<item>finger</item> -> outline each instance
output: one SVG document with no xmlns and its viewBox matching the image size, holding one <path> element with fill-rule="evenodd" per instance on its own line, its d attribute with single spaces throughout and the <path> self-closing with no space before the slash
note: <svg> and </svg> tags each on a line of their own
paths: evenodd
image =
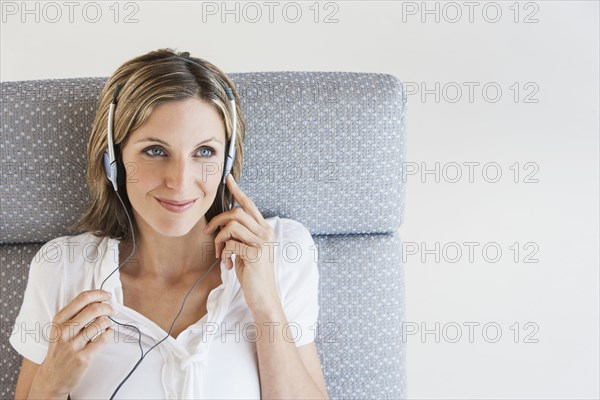
<svg viewBox="0 0 600 400">
<path fill-rule="evenodd" d="M 113 308 L 109 304 L 101 303 L 91 303 L 85 307 L 82 311 L 69 321 L 68 322 L 69 327 L 75 335 L 84 330 L 92 323 L 96 320 L 97 321 L 100 317 L 112 315 L 116 313 Z"/>
<path fill-rule="evenodd" d="M 254 203 L 241 189 L 238 185 L 233 176 L 229 175 L 228 174 L 226 182 L 230 191 L 242 209 L 252 216 L 261 226 L 266 227 L 267 222 L 264 219 L 262 215 Z"/>
<path fill-rule="evenodd" d="M 247 214 L 242 208 L 237 208 L 230 211 L 224 212 L 212 218 L 204 232 L 210 234 L 218 227 L 222 229 L 230 222 L 236 220 L 241 223 L 249 230 L 258 236 L 260 236 L 259 233 L 263 228 L 254 218 Z"/>
<path fill-rule="evenodd" d="M 97 340 L 98 336 L 102 334 L 105 330 L 113 326 L 113 322 L 106 316 L 102 316 L 97 318 L 93 321 L 86 325 L 84 329 L 83 328 L 75 340 L 78 340 L 83 347 L 90 342 Z"/>
<path fill-rule="evenodd" d="M 85 307 L 89 304 L 98 302 L 108 301 L 110 298 L 107 292 L 103 290 L 98 289 L 96 290 L 92 290 L 81 292 L 62 309 L 55 315 L 53 322 L 61 324 L 72 319 L 74 317 Z"/>
<path fill-rule="evenodd" d="M 108 343 L 112 340 L 114 343 L 115 332 L 113 328 L 109 328 L 104 330 L 100 335 L 93 340 L 88 343 L 82 351 L 90 356 L 95 354 Z"/>
<path fill-rule="evenodd" d="M 221 245 L 228 240 L 233 239 L 240 242 L 247 243 L 260 243 L 261 239 L 246 227 L 237 220 L 233 220 L 222 228 L 215 238 L 215 250 L 217 255 L 221 254 L 223 246 Z"/>
<path fill-rule="evenodd" d="M 257 246 L 250 245 L 232 240 L 228 240 L 225 244 L 222 254 L 222 260 L 224 261 L 226 269 L 231 269 L 233 265 L 231 258 L 231 254 L 236 254 L 236 262 L 242 262 L 240 260 L 250 263 L 256 262 L 261 256 L 261 248 Z"/>
</svg>

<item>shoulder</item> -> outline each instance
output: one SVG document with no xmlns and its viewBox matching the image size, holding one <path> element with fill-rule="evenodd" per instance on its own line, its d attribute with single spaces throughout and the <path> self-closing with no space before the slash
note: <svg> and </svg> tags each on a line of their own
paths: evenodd
<svg viewBox="0 0 600 400">
<path fill-rule="evenodd" d="M 278 290 L 280 294 L 283 309 L 289 324 L 293 324 L 296 329 L 296 346 L 307 344 L 315 339 L 314 326 L 318 319 L 319 307 L 319 296 L 320 274 L 318 267 L 318 254 L 316 246 L 309 229 L 299 221 L 285 218 L 278 218 L 270 222 L 275 227 L 275 249 L 277 253 L 276 273 Z"/>
<path fill-rule="evenodd" d="M 33 285 L 43 285 L 49 290 L 54 290 L 57 286 L 66 290 L 74 283 L 83 281 L 96 270 L 102 259 L 102 255 L 107 253 L 109 238 L 95 236 L 91 233 L 87 232 L 77 235 L 57 237 L 44 244 L 38 251 L 31 261 L 29 272 L 29 281 Z"/>
<path fill-rule="evenodd" d="M 317 247 L 311 234 L 307 227 L 302 223 L 293 219 L 276 217 L 265 219 L 274 230 L 274 243 L 272 244 L 273 250 L 278 254 L 281 259 L 282 263 L 303 264 L 309 264 L 311 259 L 317 259 Z"/>
<path fill-rule="evenodd" d="M 274 242 L 272 248 L 276 255 L 277 264 L 276 268 L 277 281 L 280 292 L 284 299 L 288 298 L 299 288 L 317 284 L 319 277 L 319 273 L 317 264 L 318 254 L 316 246 L 311 234 L 307 227 L 299 221 L 286 218 L 274 217 L 266 220 L 274 228 Z"/>
<path fill-rule="evenodd" d="M 46 243 L 41 247 L 32 261 L 32 266 L 38 264 L 62 266 L 76 264 L 80 264 L 95 257 L 97 253 L 102 252 L 108 244 L 108 238 L 100 237 L 96 236 L 89 232 L 77 235 L 67 236 L 63 236 L 53 239 Z"/>
<path fill-rule="evenodd" d="M 57 237 L 44 244 L 39 250 L 31 261 L 28 276 L 27 289 L 42 302 L 52 305 L 52 312 L 56 312 L 81 291 L 92 287 L 95 278 L 99 273 L 104 255 L 108 253 L 108 245 L 113 242 L 108 238 L 95 236 L 91 233 L 87 232 L 77 235 Z"/>
<path fill-rule="evenodd" d="M 274 230 L 275 234 L 275 240 L 280 240 L 282 245 L 285 243 L 294 243 L 303 246 L 309 246 L 314 245 L 314 241 L 310 232 L 306 226 L 300 222 L 289 218 L 272 217 L 265 219 Z"/>
</svg>

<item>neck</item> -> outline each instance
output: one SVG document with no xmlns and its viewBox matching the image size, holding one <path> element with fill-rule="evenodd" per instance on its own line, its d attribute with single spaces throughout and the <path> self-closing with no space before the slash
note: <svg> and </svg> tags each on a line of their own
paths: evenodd
<svg viewBox="0 0 600 400">
<path fill-rule="evenodd" d="M 188 278 L 195 278 L 207 271 L 216 260 L 214 242 L 217 232 L 207 235 L 202 231 L 206 225 L 206 220 L 204 216 L 188 234 L 180 237 L 167 237 L 159 234 L 148 226 L 135 224 L 136 251 L 130 260 L 121 268 L 121 272 L 140 279 L 147 279 L 166 284 L 176 284 L 184 281 Z M 132 252 L 131 238 L 120 245 L 121 262 Z"/>
</svg>

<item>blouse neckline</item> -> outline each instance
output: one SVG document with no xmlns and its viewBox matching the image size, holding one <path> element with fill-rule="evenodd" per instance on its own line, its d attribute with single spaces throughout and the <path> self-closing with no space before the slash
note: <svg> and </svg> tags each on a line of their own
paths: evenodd
<svg viewBox="0 0 600 400">
<path fill-rule="evenodd" d="M 130 320 L 137 323 L 136 327 L 143 333 L 152 337 L 156 340 L 167 338 L 163 343 L 167 342 L 187 354 L 189 350 L 183 345 L 189 340 L 185 338 L 188 334 L 202 332 L 205 323 L 215 323 L 217 326 L 221 324 L 239 286 L 234 268 L 228 270 L 220 263 L 222 283 L 217 287 L 212 289 L 207 298 L 207 313 L 197 321 L 186 328 L 175 338 L 169 334 L 153 321 L 137 311 L 125 305 L 123 299 L 123 288 L 118 267 L 119 255 L 119 239 L 106 238 L 105 251 L 100 264 L 100 284 L 110 275 L 102 288 L 112 294 L 112 298 L 108 303 L 119 313 L 112 317 L 118 322 L 126 323 Z M 173 311 L 173 320 L 179 311 L 178 309 Z M 206 339 L 210 340 L 215 335 L 209 335 Z"/>
</svg>

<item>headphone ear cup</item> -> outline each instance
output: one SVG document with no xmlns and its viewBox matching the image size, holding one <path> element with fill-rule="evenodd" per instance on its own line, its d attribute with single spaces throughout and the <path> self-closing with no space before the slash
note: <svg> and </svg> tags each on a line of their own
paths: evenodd
<svg viewBox="0 0 600 400">
<path fill-rule="evenodd" d="M 222 166 L 222 172 L 220 181 L 222 185 L 223 184 L 225 187 L 225 190 L 227 190 L 226 184 L 224 184 L 222 182 L 224 181 L 225 177 L 225 173 L 227 160 L 227 156 L 229 151 L 230 141 L 227 141 L 225 146 L 225 150 L 224 155 Z"/>
<path fill-rule="evenodd" d="M 110 180 L 110 164 L 108 152 L 105 151 L 103 155 L 103 165 L 105 173 L 108 179 Z"/>
<path fill-rule="evenodd" d="M 125 188 L 126 176 L 126 172 L 125 167 L 122 161 L 122 155 L 121 146 L 122 145 L 119 144 L 115 145 L 115 156 L 117 167 L 117 186 L 120 188 Z"/>
</svg>

